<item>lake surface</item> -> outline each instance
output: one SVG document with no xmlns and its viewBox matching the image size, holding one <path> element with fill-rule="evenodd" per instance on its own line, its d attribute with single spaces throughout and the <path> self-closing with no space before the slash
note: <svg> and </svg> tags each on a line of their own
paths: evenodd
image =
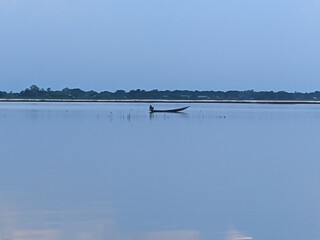
<svg viewBox="0 0 320 240">
<path fill-rule="evenodd" d="M 0 103 L 0 240 L 181 240 L 302 239 L 320 239 L 320 105 L 193 104 L 185 113 L 176 114 L 160 113 L 148 114 L 148 104 L 106 103 Z M 156 108 L 175 108 L 185 104 L 155 104 Z"/>
</svg>

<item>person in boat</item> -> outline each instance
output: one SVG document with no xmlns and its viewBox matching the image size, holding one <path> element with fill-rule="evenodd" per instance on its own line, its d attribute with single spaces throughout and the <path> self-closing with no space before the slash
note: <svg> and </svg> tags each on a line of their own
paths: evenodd
<svg viewBox="0 0 320 240">
<path fill-rule="evenodd" d="M 149 107 L 149 111 L 152 112 L 154 111 L 154 108 L 151 104 Z"/>
</svg>

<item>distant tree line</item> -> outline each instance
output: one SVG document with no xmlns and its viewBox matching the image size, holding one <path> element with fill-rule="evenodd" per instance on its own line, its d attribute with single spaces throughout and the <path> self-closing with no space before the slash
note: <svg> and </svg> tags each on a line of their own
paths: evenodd
<svg viewBox="0 0 320 240">
<path fill-rule="evenodd" d="M 272 91 L 259 91 L 257 92 L 253 90 L 239 91 L 201 91 L 179 90 L 157 90 L 157 89 L 149 91 L 138 89 L 127 92 L 123 90 L 118 90 L 114 92 L 104 91 L 100 92 L 92 91 L 85 91 L 78 88 L 71 89 L 67 88 L 60 90 L 53 90 L 50 88 L 44 89 L 34 85 L 18 93 L 0 91 L 0 99 L 66 99 L 83 100 L 87 99 L 92 100 L 116 100 L 145 99 L 180 100 L 320 100 L 320 92 L 318 91 L 308 93 L 292 92 L 280 91 L 276 92 Z"/>
</svg>

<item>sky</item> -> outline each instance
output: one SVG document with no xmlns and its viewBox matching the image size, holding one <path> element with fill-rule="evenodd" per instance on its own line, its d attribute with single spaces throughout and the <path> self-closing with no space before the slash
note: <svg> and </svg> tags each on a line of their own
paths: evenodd
<svg viewBox="0 0 320 240">
<path fill-rule="evenodd" d="M 320 0 L 271 0 L 265 1 L 247 0 L 78 0 L 0 0 L 0 90 L 11 91 L 20 91 L 35 84 L 43 88 L 61 89 L 66 87 L 100 91 L 121 89 L 198 90 L 278 90 L 306 92 L 320 90 Z"/>
</svg>

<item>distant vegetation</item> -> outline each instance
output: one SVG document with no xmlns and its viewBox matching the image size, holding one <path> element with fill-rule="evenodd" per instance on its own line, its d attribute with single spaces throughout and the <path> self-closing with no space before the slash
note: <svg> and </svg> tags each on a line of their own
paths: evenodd
<svg viewBox="0 0 320 240">
<path fill-rule="evenodd" d="M 49 88 L 47 89 L 40 88 L 33 84 L 32 86 L 18 93 L 0 91 L 0 99 L 63 99 L 86 100 L 84 99 L 93 100 L 117 100 L 146 99 L 177 100 L 294 100 L 298 101 L 307 100 L 320 100 L 320 92 L 318 91 L 307 93 L 296 92 L 292 93 L 283 91 L 276 92 L 270 91 L 261 91 L 257 92 L 253 90 L 239 91 L 200 91 L 178 90 L 171 91 L 169 90 L 162 91 L 156 90 L 147 91 L 138 89 L 127 92 L 123 90 L 118 90 L 114 92 L 104 91 L 100 92 L 92 91 L 84 91 L 78 88 L 72 89 L 66 88 L 62 90 L 54 91 Z"/>
</svg>

